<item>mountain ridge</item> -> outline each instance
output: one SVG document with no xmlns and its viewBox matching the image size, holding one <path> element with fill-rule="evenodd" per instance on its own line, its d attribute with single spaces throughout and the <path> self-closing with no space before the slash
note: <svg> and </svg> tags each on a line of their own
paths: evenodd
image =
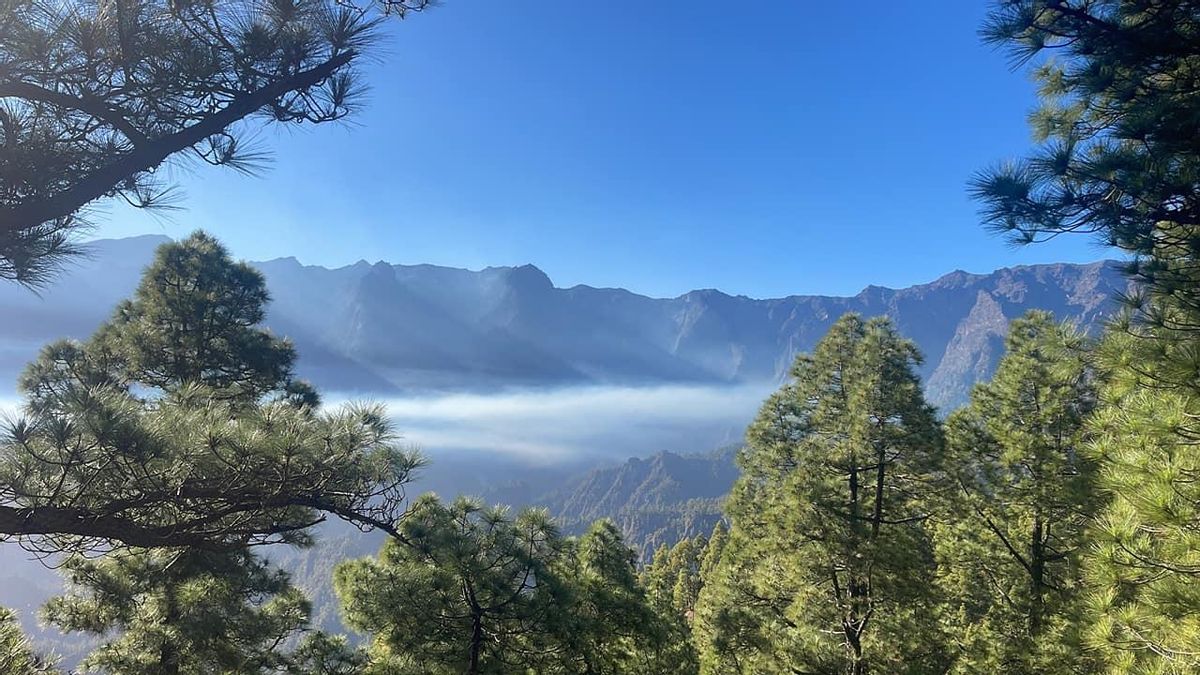
<svg viewBox="0 0 1200 675">
<path fill-rule="evenodd" d="M 714 287 L 695 288 L 673 296 L 646 294 L 618 286 L 597 286 L 586 283 L 578 283 L 571 286 L 553 286 L 557 290 L 568 291 L 578 289 L 587 289 L 599 291 L 618 291 L 653 300 L 679 300 L 690 294 L 703 293 L 716 293 L 730 298 L 757 301 L 785 300 L 801 298 L 839 299 L 860 297 L 872 290 L 897 292 L 939 285 L 949 280 L 965 278 L 981 279 L 1003 272 L 1020 272 L 1040 269 L 1066 267 L 1119 266 L 1124 264 L 1115 259 L 1100 259 L 1083 263 L 1056 262 L 1042 263 L 1025 263 L 1000 267 L 984 272 L 973 272 L 959 268 L 941 274 L 932 280 L 901 287 L 873 284 L 868 284 L 853 295 L 839 295 L 819 293 L 800 293 L 767 297 L 730 293 Z M 246 260 L 253 266 L 287 264 L 302 268 L 335 272 L 381 264 L 403 269 L 432 269 L 474 274 L 526 268 L 531 268 L 549 279 L 549 275 L 535 263 L 530 262 L 514 265 L 489 265 L 478 268 L 462 267 L 432 263 L 394 263 L 381 259 L 371 262 L 364 258 L 352 263 L 330 267 L 325 265 L 303 262 L 295 256 L 281 256 L 262 260 Z M 96 251 L 112 245 L 141 244 L 148 250 L 176 239 L 166 235 L 154 234 L 144 234 L 125 237 L 102 238 L 84 242 L 84 258 L 95 258 Z M 68 263 L 66 274 L 75 266 Z"/>
<path fill-rule="evenodd" d="M 660 545 L 672 545 L 683 538 L 710 533 L 717 522 L 723 519 L 722 504 L 738 475 L 735 459 L 737 447 L 732 446 L 701 454 L 662 451 L 645 458 L 632 457 L 614 465 L 599 466 L 568 478 L 562 486 L 528 500 L 530 504 L 548 509 L 570 534 L 580 534 L 596 519 L 610 518 L 619 526 L 643 563 L 649 560 Z"/>
<path fill-rule="evenodd" d="M 921 371 L 931 401 L 946 409 L 961 403 L 973 382 L 990 374 L 1007 321 L 1030 309 L 1046 309 L 1091 331 L 1112 312 L 1112 298 L 1129 287 L 1114 261 L 1013 266 L 982 274 L 956 270 L 925 283 L 903 288 L 868 285 L 854 296 L 800 295 L 760 299 L 701 288 L 670 298 L 649 297 L 624 289 L 576 285 L 561 289 L 536 265 L 495 266 L 472 270 L 436 265 L 362 261 L 336 268 L 303 264 L 293 256 L 251 263 L 265 275 L 272 297 L 266 324 L 297 344 L 300 374 L 324 389 L 350 394 L 393 395 L 423 391 L 451 391 L 589 384 L 650 385 L 668 383 L 716 384 L 783 381 L 796 354 L 811 348 L 832 322 L 846 311 L 888 316 L 927 356 Z M 85 338 L 136 285 L 141 270 L 165 236 L 146 236 L 92 241 L 91 255 L 78 261 L 39 296 L 13 286 L 0 287 L 0 318 L 9 317 L 0 333 L 0 375 L 10 382 L 43 343 L 65 336 Z"/>
</svg>

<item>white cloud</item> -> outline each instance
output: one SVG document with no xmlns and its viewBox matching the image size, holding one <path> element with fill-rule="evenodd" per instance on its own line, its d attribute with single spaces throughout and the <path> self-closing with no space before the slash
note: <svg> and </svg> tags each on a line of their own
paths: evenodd
<svg viewBox="0 0 1200 675">
<path fill-rule="evenodd" d="M 766 384 L 727 386 L 587 387 L 504 391 L 490 394 L 458 393 L 383 400 L 403 437 L 434 457 L 443 452 L 471 451 L 503 454 L 544 464 L 603 457 L 620 458 L 650 454 L 657 451 L 700 452 L 737 441 L 771 386 Z"/>
</svg>

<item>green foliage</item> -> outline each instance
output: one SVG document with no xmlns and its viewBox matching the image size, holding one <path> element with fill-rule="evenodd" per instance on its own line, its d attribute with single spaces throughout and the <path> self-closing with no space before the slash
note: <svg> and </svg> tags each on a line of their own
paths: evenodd
<svg viewBox="0 0 1200 675">
<path fill-rule="evenodd" d="M 288 660 L 287 675 L 362 675 L 366 670 L 369 660 L 368 654 L 363 650 L 352 646 L 344 636 L 334 636 L 321 632 L 314 632 L 307 635 L 290 655 Z"/>
<path fill-rule="evenodd" d="M 944 618 L 957 650 L 954 673 L 1086 673 L 1095 670 L 1080 642 L 1082 583 L 1079 563 L 1086 542 L 1088 519 L 1101 500 L 1093 485 L 1095 467 L 1084 457 L 1085 419 L 1096 402 L 1085 343 L 1069 326 L 1056 324 L 1048 312 L 1033 312 L 1011 323 L 1004 356 L 990 382 L 976 386 L 969 405 L 951 416 L 946 425 L 946 468 L 952 483 L 943 516 L 935 527 L 939 590 L 945 595 Z"/>
<path fill-rule="evenodd" d="M 232 263 L 224 249 L 200 232 L 183 242 L 163 245 L 134 297 L 86 343 L 62 341 L 46 347 L 20 380 L 26 399 L 24 418 L 7 423 L 0 451 L 0 534 L 32 536 L 50 551 L 112 545 L 147 547 L 277 542 L 306 543 L 310 527 L 330 513 L 365 527 L 390 528 L 403 507 L 403 489 L 419 459 L 399 448 L 381 407 L 347 406 L 331 410 L 314 409 L 315 392 L 291 375 L 292 347 L 257 326 L 267 299 L 261 276 L 243 264 Z"/>
<path fill-rule="evenodd" d="M 107 375 L 116 377 L 119 382 L 169 393 L 189 385 L 199 386 L 211 397 L 255 403 L 268 394 L 295 395 L 299 404 L 316 405 L 317 399 L 309 386 L 292 378 L 295 354 L 291 344 L 260 328 L 269 298 L 263 276 L 246 263 L 232 261 L 222 245 L 204 232 L 196 232 L 181 244 L 161 246 L 150 266 L 146 269 L 132 299 L 119 303 L 111 320 L 99 329 L 88 345 L 92 357 L 109 366 Z M 36 392 L 47 384 L 42 372 L 35 369 L 22 380 L 26 391 Z"/>
<path fill-rule="evenodd" d="M 1200 250 L 1200 146 L 1195 129 L 1200 103 L 1196 93 L 1196 64 L 1200 56 L 1200 7 L 1188 0 L 997 0 L 983 34 L 989 41 L 1008 48 L 1018 63 L 1033 62 L 1041 104 L 1030 120 L 1042 147 L 1030 158 L 980 174 L 973 187 L 984 204 L 986 223 L 1023 244 L 1068 232 L 1094 233 L 1102 242 L 1135 255 L 1134 269 L 1156 296 L 1169 297 L 1193 311 L 1200 310 L 1200 266 L 1196 266 L 1196 252 Z"/>
<path fill-rule="evenodd" d="M 50 661 L 36 654 L 22 630 L 15 616 L 9 610 L 0 608 L 0 672 L 9 675 L 54 675 L 58 672 Z"/>
<path fill-rule="evenodd" d="M 1109 368 L 1099 410 L 1090 426 L 1094 439 L 1089 450 L 1100 464 L 1098 482 L 1110 497 L 1107 507 L 1099 514 L 1094 529 L 1095 543 L 1085 565 L 1093 621 L 1088 636 L 1091 645 L 1103 653 L 1110 673 L 1187 673 L 1200 669 L 1200 533 L 1200 455 L 1196 451 L 1200 394 L 1191 388 L 1163 386 L 1154 369 L 1161 361 L 1147 358 L 1146 351 L 1159 349 L 1160 343 L 1117 331 L 1102 346 L 1102 363 Z"/>
<path fill-rule="evenodd" d="M 79 253 L 70 236 L 88 224 L 81 212 L 94 200 L 117 198 L 138 208 L 171 207 L 176 194 L 164 180 L 163 164 L 183 158 L 250 172 L 263 166 L 263 152 L 247 139 L 253 135 L 251 123 L 316 124 L 340 120 L 354 111 L 360 94 L 357 65 L 373 45 L 381 14 L 401 15 L 424 8 L 430 0 L 231 0 L 219 3 L 182 3 L 165 0 L 7 0 L 0 4 L 0 97 L 0 144 L 6 151 L 0 154 L 0 277 L 30 284 L 45 283 L 63 258 Z"/>
<path fill-rule="evenodd" d="M 218 242 L 199 232 L 183 242 L 162 246 L 135 294 L 85 343 L 62 342 L 48 347 L 22 378 L 27 417 L 10 425 L 0 468 L 6 497 L 25 506 L 26 524 L 44 514 L 44 529 L 14 533 L 50 535 L 41 541 L 48 551 L 119 547 L 100 559 L 77 555 L 66 560 L 69 593 L 47 604 L 46 618 L 65 631 L 93 634 L 102 644 L 84 662 L 89 669 L 119 674 L 293 673 L 341 675 L 362 671 L 366 657 L 337 639 L 317 634 L 300 639 L 308 625 L 310 604 L 288 579 L 252 554 L 249 545 L 274 542 L 308 544 L 311 529 L 326 513 L 391 531 L 403 497 L 402 487 L 418 459 L 397 449 L 382 410 L 372 406 L 319 411 L 315 391 L 292 377 L 293 349 L 258 326 L 268 299 L 262 276 L 245 264 L 233 263 Z M 299 646 L 289 654 L 282 646 L 293 641 Z"/>
<path fill-rule="evenodd" d="M 103 642 L 84 662 L 86 668 L 124 675 L 198 675 L 215 672 L 243 675 L 282 672 L 290 663 L 279 647 L 308 624 L 309 605 L 300 592 L 291 587 L 286 573 L 275 571 L 246 551 L 219 552 L 192 550 L 157 549 L 152 551 L 129 551 L 96 560 L 73 558 L 67 564 L 68 594 L 51 600 L 44 611 L 48 620 L 65 631 L 90 633 Z"/>
<path fill-rule="evenodd" d="M 572 591 L 572 606 L 562 608 L 570 618 L 560 665 L 553 672 L 595 674 L 645 673 L 649 675 L 690 675 L 697 671 L 696 657 L 686 630 L 670 613 L 659 612 L 650 602 L 638 581 L 634 566 L 635 556 L 611 520 L 596 521 L 583 537 L 571 542 L 573 551 L 562 577 Z"/>
<path fill-rule="evenodd" d="M 566 553 L 565 544 L 544 512 L 526 511 L 511 519 L 504 509 L 487 509 L 465 498 L 446 506 L 429 494 L 418 500 L 400 526 L 401 539 L 387 540 L 378 558 L 343 563 L 335 571 L 335 584 L 349 626 L 374 635 L 373 652 L 380 672 L 417 673 L 499 673 L 518 665 L 543 663 L 557 627 L 546 619 L 566 603 L 566 590 L 552 571 Z"/>
<path fill-rule="evenodd" d="M 388 541 L 377 558 L 342 563 L 335 573 L 335 583 L 349 625 L 373 635 L 371 673 L 570 673 L 679 672 L 677 664 L 661 658 L 666 634 L 635 579 L 633 555 L 611 523 L 599 523 L 578 541 L 562 538 L 544 511 L 526 510 L 512 518 L 504 508 L 487 509 L 463 497 L 446 506 L 431 495 L 418 500 L 400 526 L 400 538 Z"/>
<path fill-rule="evenodd" d="M 717 568 L 729 539 L 729 532 L 724 523 L 718 522 L 706 542 L 700 557 L 700 565 L 699 574 L 701 591 L 705 580 L 711 578 Z M 699 601 L 699 591 L 695 600 Z"/>
<path fill-rule="evenodd" d="M 1091 617 L 1086 639 L 1110 672 L 1183 673 L 1200 669 L 1200 628 L 1194 614 L 1200 603 L 1200 539 L 1196 538 L 1200 512 L 1195 446 L 1200 430 L 1195 420 L 1200 408 L 1200 263 L 1200 141 L 1195 129 L 1200 107 L 1195 80 L 1200 53 L 1200 7 L 1188 0 L 1005 0 L 997 3 L 986 33 L 992 41 L 1008 46 L 1021 61 L 1052 55 L 1036 64 L 1042 105 L 1032 119 L 1043 146 L 1033 158 L 980 175 L 975 186 L 989 224 L 1027 243 L 1065 232 L 1088 232 L 1133 256 L 1131 268 L 1142 288 L 1130 301 L 1130 314 L 1115 324 L 1099 350 L 1105 377 L 1099 409 L 1089 425 L 1091 458 L 1097 463 L 1097 484 L 1109 497 L 1094 523 L 1094 542 L 1084 563 Z"/>
<path fill-rule="evenodd" d="M 694 614 L 696 601 L 703 584 L 701 568 L 708 541 L 703 535 L 694 538 L 685 538 L 669 548 L 664 544 L 657 549 L 651 562 L 642 572 L 641 578 L 651 601 L 659 611 L 673 614 L 690 625 Z"/>
<path fill-rule="evenodd" d="M 888 321 L 848 315 L 839 320 L 811 354 L 798 357 L 792 380 L 768 399 L 749 431 L 747 446 L 739 458 L 743 472 L 727 505 L 732 527 L 718 564 L 701 592 L 696 628 L 704 673 L 846 672 L 928 673 L 942 668 L 945 662 L 928 586 L 933 577 L 933 555 L 924 523 L 928 516 L 927 496 L 941 449 L 940 431 L 933 411 L 924 401 L 913 367 L 920 357 L 912 344 L 898 336 Z"/>
<path fill-rule="evenodd" d="M 681 540 L 671 547 L 660 546 L 650 563 L 642 570 L 641 579 L 651 605 L 677 636 L 672 641 L 687 650 L 689 661 L 696 661 L 695 665 L 689 665 L 689 670 L 698 668 L 698 646 L 695 641 L 693 629 L 696 621 L 698 601 L 707 579 L 711 578 L 727 538 L 727 531 L 719 521 L 710 538 L 702 535 Z"/>
</svg>

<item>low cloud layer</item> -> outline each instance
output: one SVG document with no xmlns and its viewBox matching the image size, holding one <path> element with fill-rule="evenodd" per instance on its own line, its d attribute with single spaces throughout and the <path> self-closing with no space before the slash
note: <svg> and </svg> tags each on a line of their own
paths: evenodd
<svg viewBox="0 0 1200 675">
<path fill-rule="evenodd" d="M 481 452 L 548 464 L 606 458 L 615 459 L 651 454 L 658 451 L 702 452 L 740 440 L 745 427 L 772 386 L 765 384 L 728 386 L 588 387 L 506 391 L 489 394 L 452 394 L 383 400 L 405 440 L 416 445 L 432 458 L 444 453 Z"/>
</svg>

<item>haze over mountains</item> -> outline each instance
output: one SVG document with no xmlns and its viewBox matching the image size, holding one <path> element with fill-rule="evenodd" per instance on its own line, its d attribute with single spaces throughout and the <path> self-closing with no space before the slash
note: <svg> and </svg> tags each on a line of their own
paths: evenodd
<svg viewBox="0 0 1200 675">
<path fill-rule="evenodd" d="M 549 387 L 762 384 L 767 388 L 785 378 L 795 353 L 809 349 L 836 318 L 847 311 L 890 316 L 902 332 L 916 341 L 927 358 L 921 370 L 931 402 L 948 409 L 963 401 L 972 383 L 990 374 L 998 358 L 1007 321 L 1032 308 L 1047 309 L 1090 330 L 1112 309 L 1112 296 L 1128 286 L 1113 263 L 1039 265 L 999 270 L 990 274 L 950 273 L 930 283 L 897 290 L 873 286 L 852 297 L 802 296 L 759 300 L 702 289 L 669 299 L 650 298 L 621 289 L 557 288 L 540 269 L 530 265 L 473 271 L 435 266 L 361 262 L 337 269 L 303 265 L 291 257 L 254 263 L 266 276 L 273 298 L 267 322 L 275 332 L 292 338 L 299 352 L 299 371 L 326 391 L 389 397 L 425 393 Z M 10 383 L 43 343 L 63 336 L 86 337 L 136 285 L 140 271 L 166 237 L 146 236 L 94 242 L 91 255 L 38 295 L 11 284 L 0 286 L 0 377 Z"/>
</svg>

